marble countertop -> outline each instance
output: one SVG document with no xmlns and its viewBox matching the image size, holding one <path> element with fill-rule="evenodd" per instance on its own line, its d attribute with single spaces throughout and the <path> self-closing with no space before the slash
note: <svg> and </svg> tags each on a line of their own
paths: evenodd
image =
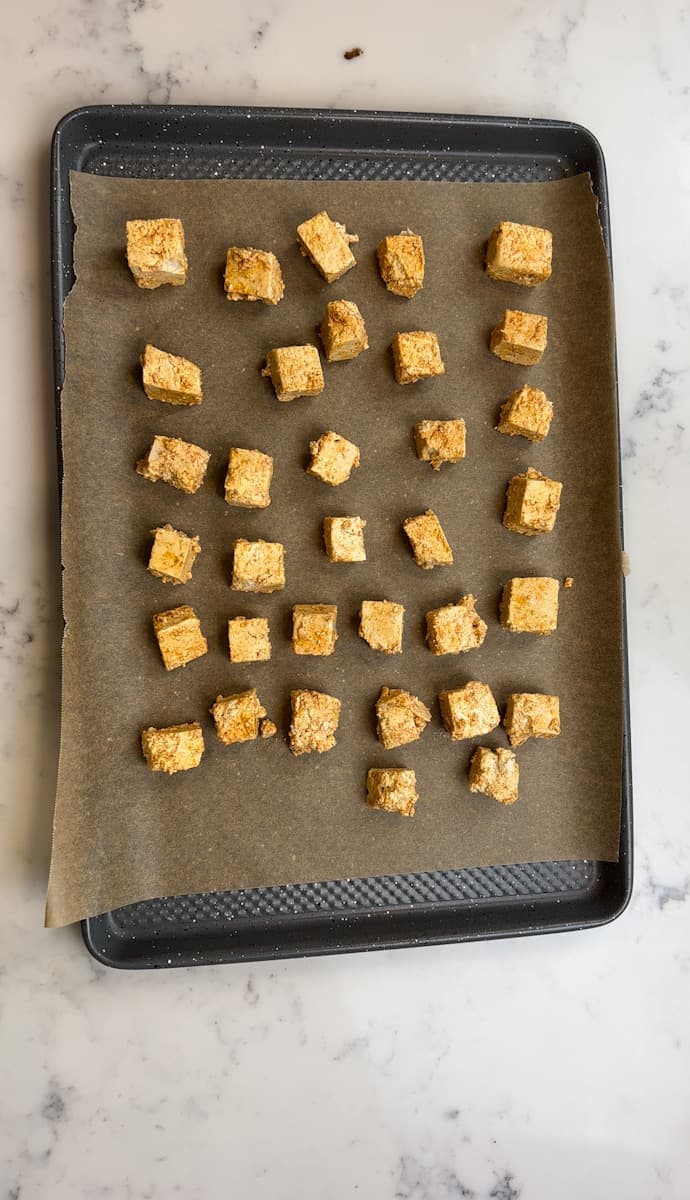
<svg viewBox="0 0 690 1200">
<path fill-rule="evenodd" d="M 685 523 L 690 504 L 687 398 L 690 381 L 690 17 L 684 4 L 547 2 L 393 4 L 199 0 L 192 12 L 182 0 L 26 0 L 5 15 L 0 155 L 2 389 L 0 611 L 0 1063 L 0 1198 L 202 1199 L 230 1195 L 258 1200 L 394 1200 L 605 1200 L 682 1200 L 690 1188 L 690 820 L 682 747 L 690 695 L 690 649 L 685 612 L 690 582 Z M 60 613 L 49 312 L 48 147 L 51 130 L 62 113 L 83 103 L 128 101 L 305 105 L 530 115 L 575 120 L 593 129 L 603 144 L 609 170 L 617 296 L 629 611 L 637 861 L 636 890 L 628 912 L 610 927 L 583 934 L 282 963 L 139 974 L 111 972 L 89 959 L 76 928 L 45 933 L 42 921 L 56 765 Z M 365 53 L 348 62 L 342 53 L 355 44 Z"/>
</svg>

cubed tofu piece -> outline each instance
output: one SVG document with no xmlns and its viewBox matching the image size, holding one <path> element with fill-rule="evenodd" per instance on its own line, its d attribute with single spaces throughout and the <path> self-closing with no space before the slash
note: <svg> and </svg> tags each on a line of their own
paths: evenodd
<svg viewBox="0 0 690 1200">
<path fill-rule="evenodd" d="M 401 604 L 385 600 L 369 600 L 361 602 L 359 634 L 372 649 L 388 654 L 402 653 L 402 645 L 404 608 Z"/>
<path fill-rule="evenodd" d="M 553 405 L 547 398 L 544 391 L 526 385 L 511 393 L 501 408 L 497 430 L 501 433 L 511 436 L 522 436 L 533 442 L 541 442 L 548 434 L 553 414 Z"/>
<path fill-rule="evenodd" d="M 180 286 L 186 283 L 188 265 L 185 253 L 185 242 L 182 221 L 172 218 L 162 218 L 150 220 L 131 220 L 126 222 L 127 250 L 127 263 L 139 288 L 153 289 L 166 284 Z"/>
<path fill-rule="evenodd" d="M 338 728 L 341 706 L 340 700 L 327 694 L 307 689 L 299 689 L 291 692 L 291 720 L 288 737 L 290 751 L 296 756 L 311 752 L 323 753 L 332 749 L 336 743 L 335 734 Z"/>
<path fill-rule="evenodd" d="M 372 768 L 367 772 L 367 802 L 370 807 L 388 812 L 410 817 L 414 815 L 416 803 L 419 797 L 416 788 L 416 776 L 413 770 L 398 768 L 388 768 L 384 769 Z"/>
<path fill-rule="evenodd" d="M 280 265 L 276 256 L 271 252 L 249 247 L 232 246 L 227 251 L 224 281 L 224 289 L 228 301 L 260 301 L 269 305 L 276 305 L 284 296 L 284 285 Z"/>
<path fill-rule="evenodd" d="M 250 508 L 266 508 L 271 504 L 270 489 L 273 472 L 273 458 L 258 450 L 251 450 L 233 447 L 230 451 L 225 483 L 225 500 L 229 505 Z"/>
<path fill-rule="evenodd" d="M 366 558 L 363 529 L 366 525 L 366 521 L 359 517 L 325 517 L 323 523 L 323 535 L 326 553 L 331 562 L 338 563 L 365 562 Z"/>
<path fill-rule="evenodd" d="M 198 536 L 190 536 L 167 524 L 151 531 L 154 536 L 147 569 L 156 577 L 173 584 L 183 584 L 191 579 L 193 565 L 202 548 Z"/>
<path fill-rule="evenodd" d="M 517 533 L 529 536 L 552 531 L 559 511 L 562 483 L 551 479 L 531 467 L 523 474 L 514 476 L 508 485 L 503 523 L 506 528 Z"/>
<path fill-rule="evenodd" d="M 266 717 L 266 711 L 260 702 L 256 690 L 252 688 L 245 691 L 227 696 L 218 695 L 210 711 L 216 727 L 216 732 L 220 741 L 227 745 L 255 740 L 259 735 L 261 718 Z"/>
<path fill-rule="evenodd" d="M 472 756 L 469 774 L 469 785 L 472 792 L 481 793 L 503 804 L 512 804 L 518 799 L 519 767 L 515 754 L 510 750 L 500 747 L 495 751 L 486 747 L 478 747 Z"/>
<path fill-rule="evenodd" d="M 508 698 L 503 722 L 510 742 L 512 746 L 519 746 L 531 738 L 540 738 L 551 739 L 560 735 L 560 726 L 559 697 L 540 693 L 512 693 Z"/>
<path fill-rule="evenodd" d="M 346 482 L 349 478 L 352 470 L 360 465 L 360 449 L 353 443 L 332 431 L 328 431 L 317 440 L 309 443 L 311 462 L 306 469 L 309 474 L 329 485 L 334 487 Z"/>
<path fill-rule="evenodd" d="M 414 434 L 417 456 L 421 461 L 430 462 L 433 470 L 439 470 L 444 462 L 455 463 L 464 458 L 466 451 L 466 427 L 463 419 L 453 419 L 451 420 L 425 420 L 414 426 Z"/>
<path fill-rule="evenodd" d="M 348 233 L 344 225 L 332 220 L 326 211 L 321 211 L 297 227 L 297 238 L 300 249 L 311 261 L 328 283 L 332 283 L 357 264 L 349 244 L 358 242 L 358 236 Z"/>
<path fill-rule="evenodd" d="M 487 626 L 476 611 L 474 595 L 468 594 L 456 602 L 426 613 L 427 632 L 426 637 L 431 652 L 436 655 L 455 654 L 469 651 L 482 645 L 486 636 Z"/>
<path fill-rule="evenodd" d="M 244 539 L 236 539 L 233 544 L 233 563 L 231 588 L 237 591 L 268 594 L 285 587 L 284 548 L 281 543 L 274 543 L 261 540 L 251 541 Z"/>
<path fill-rule="evenodd" d="M 230 661 L 234 663 L 268 661 L 271 657 L 271 648 L 269 622 L 267 618 L 239 616 L 228 620 L 228 637 Z"/>
<path fill-rule="evenodd" d="M 428 510 L 418 516 L 407 518 L 403 523 L 403 528 L 410 542 L 415 561 L 424 570 L 444 565 L 452 565 L 453 555 L 438 518 L 432 510 Z"/>
<path fill-rule="evenodd" d="M 188 494 L 195 494 L 203 483 L 210 458 L 210 453 L 198 446 L 178 438 L 156 435 L 145 457 L 137 462 L 136 471 L 145 478 L 153 482 L 162 481 Z"/>
<path fill-rule="evenodd" d="M 377 736 L 383 747 L 387 749 L 395 748 L 418 740 L 431 719 L 431 713 L 421 700 L 409 692 L 401 689 L 392 689 L 383 686 L 376 702 L 377 728 Z"/>
<path fill-rule="evenodd" d="M 505 310 L 502 320 L 491 332 L 490 341 L 490 351 L 504 361 L 520 365 L 534 365 L 540 362 L 547 344 L 548 318 L 544 316 L 515 310 Z"/>
<path fill-rule="evenodd" d="M 556 630 L 558 617 L 559 589 L 559 579 L 548 577 L 517 577 L 509 580 L 503 588 L 500 610 L 501 624 L 509 631 L 546 635 Z"/>
<path fill-rule="evenodd" d="M 150 770 L 171 774 L 192 769 L 198 766 L 204 753 L 205 746 L 201 725 L 197 722 L 161 728 L 150 727 L 142 731 L 141 738 L 142 751 Z"/>
<path fill-rule="evenodd" d="M 422 238 L 408 229 L 399 234 L 385 237 L 377 246 L 377 255 L 381 275 L 387 289 L 392 293 L 402 297 L 411 298 L 423 287 L 425 262 Z"/>
<path fill-rule="evenodd" d="M 143 390 L 149 398 L 176 405 L 196 405 L 202 402 L 202 384 L 200 368 L 185 358 L 171 354 L 147 344 L 141 357 Z"/>
<path fill-rule="evenodd" d="M 462 687 L 441 692 L 439 696 L 439 703 L 443 722 L 453 740 L 463 740 L 486 734 L 498 726 L 501 721 L 493 694 L 489 686 L 477 681 L 471 681 Z"/>
<path fill-rule="evenodd" d="M 395 377 L 398 384 L 405 385 L 427 378 L 444 375 L 445 367 L 441 357 L 437 334 L 427 331 L 413 331 L 396 334 L 392 344 Z"/>
<path fill-rule="evenodd" d="M 486 255 L 486 272 L 492 279 L 533 287 L 549 279 L 552 267 L 552 233 L 546 229 L 502 220 L 494 229 L 489 238 Z"/>
<path fill-rule="evenodd" d="M 328 303 L 320 328 L 320 334 L 327 360 L 331 362 L 350 360 L 355 358 L 363 351 L 369 348 L 369 344 L 365 324 L 358 306 L 353 301 L 339 300 Z"/>
<path fill-rule="evenodd" d="M 293 622 L 292 643 L 294 652 L 300 655 L 329 656 L 333 653 L 337 636 L 337 606 L 329 604 L 299 604 L 293 606 L 292 613 Z"/>
<path fill-rule="evenodd" d="M 153 626 L 165 668 L 168 671 L 184 666 L 189 662 L 204 656 L 208 649 L 207 642 L 202 633 L 199 619 L 191 606 L 185 605 L 153 615 Z"/>
<path fill-rule="evenodd" d="M 268 353 L 265 366 L 260 374 L 271 379 L 277 399 L 282 402 L 288 402 L 301 397 L 310 397 L 320 394 L 324 388 L 324 379 L 318 349 L 311 344 L 275 348 Z"/>
</svg>

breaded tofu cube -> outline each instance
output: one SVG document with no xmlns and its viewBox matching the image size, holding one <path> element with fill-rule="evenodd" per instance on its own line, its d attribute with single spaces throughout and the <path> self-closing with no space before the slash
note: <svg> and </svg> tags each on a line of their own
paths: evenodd
<svg viewBox="0 0 690 1200">
<path fill-rule="evenodd" d="M 414 434 L 417 456 L 421 461 L 430 462 L 433 470 L 439 470 L 444 462 L 455 463 L 464 458 L 466 451 L 466 431 L 464 419 L 453 419 L 451 420 L 425 420 L 414 426 Z"/>
<path fill-rule="evenodd" d="M 476 611 L 474 596 L 470 594 L 461 598 L 457 603 L 444 606 L 426 613 L 427 632 L 426 637 L 431 652 L 436 655 L 455 654 L 469 651 L 482 645 L 486 636 L 487 626 Z"/>
<path fill-rule="evenodd" d="M 503 627 L 512 632 L 522 632 L 546 635 L 557 629 L 559 580 L 551 577 L 517 577 L 509 580 L 503 587 L 500 610 L 500 620 Z"/>
<path fill-rule="evenodd" d="M 338 728 L 341 706 L 340 700 L 327 694 L 307 689 L 299 689 L 291 692 L 291 720 L 288 737 L 290 751 L 296 756 L 311 752 L 323 753 L 332 749 L 336 743 L 335 734 Z"/>
<path fill-rule="evenodd" d="M 328 283 L 332 283 L 357 264 L 349 244 L 359 242 L 358 236 L 348 233 L 344 225 L 332 220 L 326 211 L 321 211 L 297 227 L 297 239 L 301 252 L 308 257 Z"/>
<path fill-rule="evenodd" d="M 327 360 L 331 362 L 350 360 L 355 358 L 363 351 L 369 348 L 369 344 L 365 324 L 358 306 L 353 302 L 345 300 L 337 300 L 328 303 L 320 328 L 320 334 Z"/>
<path fill-rule="evenodd" d="M 273 458 L 258 450 L 251 450 L 234 447 L 229 451 L 229 459 L 224 488 L 225 500 L 229 505 L 250 508 L 267 508 L 270 504 L 270 488 L 273 472 Z"/>
<path fill-rule="evenodd" d="M 324 379 L 318 349 L 311 344 L 275 348 L 268 353 L 265 366 L 261 372 L 262 376 L 270 377 L 277 399 L 282 402 L 288 402 L 301 397 L 310 397 L 320 394 L 324 388 Z"/>
<path fill-rule="evenodd" d="M 299 604 L 293 606 L 292 613 L 293 622 L 292 643 L 294 652 L 300 655 L 329 656 L 333 653 L 337 636 L 337 606 L 329 604 Z"/>
<path fill-rule="evenodd" d="M 438 518 L 432 510 L 428 510 L 423 514 L 408 518 L 403 523 L 403 528 L 410 542 L 415 561 L 421 569 L 429 569 L 443 565 L 452 565 L 453 555 Z"/>
<path fill-rule="evenodd" d="M 205 746 L 201 725 L 197 722 L 161 728 L 150 727 L 142 731 L 141 738 L 142 750 L 148 766 L 151 770 L 171 774 L 192 769 L 198 766 L 204 753 Z"/>
<path fill-rule="evenodd" d="M 504 361 L 520 365 L 534 365 L 540 362 L 547 344 L 548 317 L 516 310 L 505 310 L 502 320 L 491 332 L 490 341 L 490 351 Z"/>
<path fill-rule="evenodd" d="M 436 334 L 428 331 L 414 331 L 395 334 L 392 345 L 395 379 L 401 385 L 413 383 L 426 378 L 443 375 L 445 371 Z"/>
<path fill-rule="evenodd" d="M 193 564 L 201 549 L 200 539 L 196 536 L 190 536 L 168 524 L 151 531 L 154 536 L 147 569 L 156 577 L 174 584 L 182 584 L 191 580 Z"/>
<path fill-rule="evenodd" d="M 389 654 L 402 652 L 402 644 L 404 608 L 401 604 L 385 600 L 366 600 L 361 603 L 359 634 L 372 649 Z"/>
<path fill-rule="evenodd" d="M 533 287 L 547 280 L 551 276 L 552 262 L 552 233 L 546 229 L 502 220 L 494 229 L 489 237 L 486 255 L 486 274 L 494 279 Z"/>
<path fill-rule="evenodd" d="M 353 443 L 332 431 L 328 431 L 317 440 L 309 443 L 311 462 L 306 469 L 309 474 L 329 485 L 334 487 L 346 482 L 349 478 L 352 470 L 360 465 L 360 449 Z"/>
<path fill-rule="evenodd" d="M 515 754 L 510 750 L 500 747 L 495 751 L 486 747 L 478 747 L 473 754 L 470 765 L 469 778 L 470 790 L 475 793 L 482 793 L 503 804 L 512 804 L 518 799 L 519 767 Z"/>
<path fill-rule="evenodd" d="M 271 648 L 269 622 L 267 618 L 239 616 L 228 620 L 228 637 L 230 661 L 234 663 L 268 661 L 271 657 Z"/>
<path fill-rule="evenodd" d="M 141 357 L 143 390 L 149 398 L 177 405 L 196 405 L 202 402 L 202 384 L 200 368 L 185 358 L 171 354 L 147 344 Z"/>
<path fill-rule="evenodd" d="M 256 690 L 252 688 L 245 691 L 227 696 L 218 695 L 210 711 L 216 727 L 216 732 L 220 741 L 227 745 L 255 740 L 259 734 L 261 718 L 266 717 L 266 711 L 259 700 Z"/>
<path fill-rule="evenodd" d="M 260 721 L 260 737 L 265 739 L 274 736 L 277 732 L 277 727 L 275 723 L 269 719 L 265 718 Z"/>
<path fill-rule="evenodd" d="M 335 563 L 356 562 L 366 562 L 366 556 L 363 530 L 366 525 L 366 521 L 359 517 L 325 517 L 323 521 L 323 535 L 326 553 L 330 561 Z"/>
<path fill-rule="evenodd" d="M 395 748 L 418 740 L 431 719 L 431 713 L 421 700 L 409 692 L 401 689 L 392 689 L 383 686 L 376 702 L 377 728 L 377 736 L 383 747 L 387 749 Z"/>
<path fill-rule="evenodd" d="M 284 548 L 281 543 L 274 543 L 261 540 L 251 541 L 244 539 L 236 539 L 233 544 L 233 565 L 231 583 L 231 588 L 237 591 L 268 594 L 285 587 Z"/>
<path fill-rule="evenodd" d="M 553 414 L 553 405 L 547 398 L 544 391 L 526 385 L 511 393 L 500 409 L 499 421 L 496 427 L 499 432 L 511 436 L 522 436 L 533 442 L 541 442 L 548 434 Z"/>
<path fill-rule="evenodd" d="M 231 246 L 227 251 L 224 281 L 224 289 L 228 301 L 260 301 L 269 305 L 276 305 L 284 296 L 284 285 L 279 261 L 272 252 L 249 247 Z"/>
<path fill-rule="evenodd" d="M 153 615 L 153 626 L 165 668 L 168 671 L 184 666 L 189 662 L 204 656 L 208 649 L 207 642 L 202 633 L 199 619 L 191 606 L 185 605 Z"/>
<path fill-rule="evenodd" d="M 381 275 L 386 287 L 391 293 L 410 299 L 423 287 L 425 262 L 422 238 L 408 229 L 399 234 L 385 237 L 377 246 L 377 256 Z"/>
<path fill-rule="evenodd" d="M 503 523 L 506 528 L 514 532 L 529 536 L 553 531 L 558 511 L 563 483 L 550 479 L 531 467 L 523 474 L 514 476 L 508 485 Z"/>
<path fill-rule="evenodd" d="M 138 286 L 145 289 L 154 289 L 165 284 L 180 286 L 186 282 L 188 265 L 185 253 L 185 242 L 182 222 L 178 219 L 162 218 L 150 220 L 131 220 L 126 222 L 127 248 L 127 262 Z"/>
<path fill-rule="evenodd" d="M 370 807 L 388 812 L 410 817 L 414 815 L 416 803 L 419 797 L 416 788 L 416 776 L 413 770 L 398 768 L 381 769 L 373 768 L 367 772 L 367 802 Z"/>
<path fill-rule="evenodd" d="M 443 722 L 453 740 L 462 740 L 486 734 L 498 726 L 501 721 L 493 694 L 489 686 L 477 681 L 471 681 L 462 687 L 440 692 L 439 703 Z"/>
<path fill-rule="evenodd" d="M 198 446 L 178 438 L 156 435 L 150 448 L 144 458 L 136 463 L 136 471 L 145 478 L 153 482 L 162 481 L 188 494 L 195 494 L 203 483 L 210 458 L 210 453 Z"/>
<path fill-rule="evenodd" d="M 508 698 L 503 722 L 512 746 L 519 746 L 531 738 L 540 738 L 551 739 L 560 735 L 560 726 L 559 697 L 540 693 L 512 693 Z"/>
</svg>

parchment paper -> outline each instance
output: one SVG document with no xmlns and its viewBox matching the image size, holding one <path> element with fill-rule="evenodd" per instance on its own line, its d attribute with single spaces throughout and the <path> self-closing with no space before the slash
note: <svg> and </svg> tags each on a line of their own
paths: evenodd
<svg viewBox="0 0 690 1200">
<path fill-rule="evenodd" d="M 67 369 L 63 398 L 63 538 L 65 634 L 61 750 L 46 923 L 60 925 L 131 902 L 160 895 L 335 878 L 553 859 L 616 859 L 621 793 L 621 588 L 612 286 L 588 176 L 540 184 L 131 181 L 74 174 L 72 178 L 77 282 L 65 306 Z M 453 743 L 442 727 L 436 699 L 439 690 L 471 679 L 489 682 L 501 707 L 511 690 L 555 692 L 561 700 L 562 737 L 529 742 L 519 750 L 520 801 L 508 809 L 468 790 L 467 767 L 476 742 Z M 354 299 L 365 316 L 371 349 L 352 363 L 324 364 L 326 387 L 321 397 L 281 405 L 258 370 L 269 347 L 312 341 L 327 301 Z M 124 259 L 125 219 L 174 215 L 184 220 L 190 269 L 187 286 L 146 292 L 136 288 Z M 536 291 L 488 280 L 482 270 L 482 244 L 500 218 L 547 226 L 554 234 L 554 276 Z M 503 581 L 524 573 L 574 577 L 574 588 L 561 591 L 558 632 L 548 637 L 509 634 L 497 622 Z M 564 483 L 561 509 L 553 534 L 526 539 L 501 527 L 506 483 L 529 464 Z M 272 248 L 282 263 L 287 297 L 276 307 L 226 302 L 221 285 L 225 251 L 230 243 Z M 194 497 L 139 477 L 133 467 L 156 433 L 181 436 L 213 452 L 207 482 Z M 291 756 L 286 745 L 290 689 L 307 686 L 335 694 L 343 703 L 337 748 L 325 755 Z M 295 225 L 323 207 L 360 235 L 356 269 L 328 287 L 295 245 Z M 174 408 L 144 397 L 137 360 L 146 341 L 194 360 L 203 370 L 204 400 L 200 408 Z M 424 613 L 471 591 L 490 629 L 482 649 L 455 657 L 433 657 L 424 644 Z M 271 596 L 244 596 L 229 589 L 230 547 L 237 536 L 282 541 L 286 549 L 287 587 Z M 208 748 L 200 768 L 170 778 L 149 772 L 140 754 L 140 729 L 201 719 Z M 382 236 L 409 226 L 423 235 L 427 258 L 425 289 L 410 302 L 390 295 L 379 280 L 373 251 Z M 507 306 L 542 312 L 549 316 L 549 344 L 541 364 L 529 369 L 502 363 L 487 351 L 489 332 Z M 226 748 L 216 738 L 208 710 L 215 697 L 254 685 L 280 732 L 270 740 Z M 383 684 L 408 688 L 431 706 L 434 721 L 416 745 L 385 752 L 376 741 L 373 704 Z M 262 449 L 276 459 L 271 507 L 255 513 L 225 505 L 222 484 L 231 445 Z M 151 614 L 186 602 L 195 607 L 210 645 L 207 657 L 166 674 L 152 633 Z M 551 433 L 540 446 L 494 432 L 500 402 L 524 381 L 543 388 L 555 404 Z M 173 589 L 146 572 L 151 528 L 168 522 L 202 539 L 192 582 Z M 446 367 L 445 377 L 402 388 L 394 382 L 389 347 L 397 330 L 436 330 Z M 290 647 L 291 606 L 298 602 L 337 602 L 339 642 L 331 659 L 297 658 Z M 416 769 L 420 799 L 412 820 L 371 811 L 364 803 L 366 768 L 390 764 Z M 459 417 L 467 422 L 467 459 L 436 472 L 415 457 L 410 430 L 419 419 Z M 304 473 L 308 441 L 331 428 L 359 445 L 363 464 L 346 484 L 333 490 Z M 356 633 L 360 601 L 391 598 L 406 605 L 404 654 L 389 657 L 373 652 Z M 415 565 L 401 529 L 402 519 L 429 507 L 437 512 L 455 553 L 455 566 L 424 572 Z M 274 653 L 270 663 L 231 666 L 227 654 L 226 621 L 242 613 L 270 616 Z M 366 564 L 330 565 L 320 543 L 322 517 L 340 514 L 366 518 Z M 502 727 L 479 742 L 507 746 Z"/>
</svg>

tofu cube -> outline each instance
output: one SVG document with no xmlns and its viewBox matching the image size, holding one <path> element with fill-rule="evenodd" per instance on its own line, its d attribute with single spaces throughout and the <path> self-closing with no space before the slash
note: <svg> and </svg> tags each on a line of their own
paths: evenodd
<svg viewBox="0 0 690 1200">
<path fill-rule="evenodd" d="M 385 237 L 377 246 L 377 255 L 381 275 L 387 289 L 392 293 L 405 298 L 411 298 L 423 287 L 425 262 L 422 238 L 408 229 L 399 234 Z"/>
<path fill-rule="evenodd" d="M 330 561 L 335 563 L 356 562 L 366 562 L 366 556 L 363 530 L 366 525 L 366 521 L 359 517 L 325 517 L 323 523 L 323 534 L 326 553 Z"/>
<path fill-rule="evenodd" d="M 518 799 L 519 767 L 515 754 L 510 750 L 500 747 L 495 751 L 486 747 L 478 747 L 472 756 L 469 774 L 469 785 L 472 792 L 484 794 L 503 804 L 512 804 Z"/>
<path fill-rule="evenodd" d="M 442 719 L 453 740 L 464 740 L 488 733 L 499 725 L 500 718 L 494 697 L 489 686 L 477 681 L 472 681 L 460 688 L 441 692 L 439 698 Z"/>
<path fill-rule="evenodd" d="M 150 727 L 142 731 L 141 738 L 142 751 L 150 770 L 171 774 L 192 769 L 198 766 L 204 753 L 205 746 L 201 725 L 197 722 L 162 728 Z"/>
<path fill-rule="evenodd" d="M 170 524 L 152 530 L 154 539 L 149 558 L 148 569 L 154 576 L 172 584 L 182 584 L 191 580 L 193 564 L 201 549 L 200 539 L 195 536 L 191 537 L 181 531 L 175 530 Z"/>
<path fill-rule="evenodd" d="M 185 243 L 183 225 L 179 219 L 163 218 L 150 220 L 131 220 L 126 222 L 127 250 L 127 261 L 138 287 L 145 289 L 153 289 L 166 284 L 180 286 L 186 283 L 188 265 L 185 253 Z"/>
<path fill-rule="evenodd" d="M 363 638 L 372 649 L 388 654 L 402 653 L 402 644 L 404 609 L 403 605 L 385 600 L 378 601 L 369 600 L 361 602 L 359 636 Z"/>
<path fill-rule="evenodd" d="M 144 458 L 137 462 L 135 470 L 145 478 L 153 482 L 162 481 L 188 494 L 195 494 L 203 483 L 211 454 L 198 446 L 178 438 L 156 435 L 150 448 Z"/>
<path fill-rule="evenodd" d="M 224 281 L 224 289 L 228 301 L 260 301 L 269 305 L 276 305 L 284 296 L 284 285 L 279 261 L 272 252 L 253 248 L 232 246 L 227 251 Z"/>
<path fill-rule="evenodd" d="M 443 565 L 452 565 L 453 555 L 438 518 L 432 510 L 427 510 L 424 514 L 406 519 L 403 523 L 403 528 L 410 542 L 415 561 L 424 570 Z"/>
<path fill-rule="evenodd" d="M 410 817 L 414 815 L 416 803 L 419 797 L 416 788 L 416 776 L 413 770 L 398 768 L 372 769 L 367 772 L 367 802 L 370 807 L 388 812 Z"/>
<path fill-rule="evenodd" d="M 266 711 L 259 701 L 256 690 L 252 688 L 245 691 L 227 696 L 218 695 L 210 711 L 216 727 L 216 732 L 220 741 L 227 745 L 256 740 L 259 734 L 261 718 L 266 717 Z"/>
<path fill-rule="evenodd" d="M 294 652 L 300 655 L 329 656 L 333 653 L 337 636 L 336 626 L 337 618 L 337 606 L 328 604 L 299 604 L 293 606 L 292 613 L 293 621 L 292 644 Z"/>
<path fill-rule="evenodd" d="M 236 539 L 233 544 L 233 565 L 231 583 L 231 588 L 237 591 L 268 594 L 285 587 L 284 556 L 284 546 L 280 543 L 272 543 L 261 540 L 251 541 L 244 539 Z"/>
<path fill-rule="evenodd" d="M 147 343 L 141 358 L 143 390 L 149 398 L 176 405 L 196 405 L 202 402 L 202 384 L 200 368 L 185 358 L 167 353 Z"/>
<path fill-rule="evenodd" d="M 233 447 L 230 451 L 225 483 L 225 500 L 229 505 L 250 508 L 267 508 L 270 504 L 270 488 L 273 472 L 273 458 L 258 450 L 250 450 Z"/>
<path fill-rule="evenodd" d="M 551 739 L 560 735 L 560 726 L 559 697 L 541 693 L 513 693 L 508 698 L 503 722 L 512 746 L 519 746 L 531 738 L 540 738 Z"/>
<path fill-rule="evenodd" d="M 291 720 L 288 737 L 290 751 L 296 756 L 306 753 L 315 752 L 322 753 L 331 750 L 336 744 L 335 735 L 339 722 L 341 703 L 337 698 L 321 692 L 305 689 L 299 689 L 291 692 Z"/>
<path fill-rule="evenodd" d="M 550 278 L 552 267 L 552 233 L 546 229 L 502 220 L 494 229 L 489 238 L 486 255 L 486 274 L 493 279 L 534 287 Z"/>
<path fill-rule="evenodd" d="M 417 456 L 421 461 L 430 462 L 433 470 L 439 470 L 444 462 L 455 463 L 464 458 L 466 451 L 466 431 L 464 419 L 454 419 L 452 420 L 425 420 L 414 426 L 414 434 Z"/>
<path fill-rule="evenodd" d="M 268 619 L 259 617 L 253 618 L 239 616 L 228 620 L 228 637 L 230 661 L 234 663 L 268 661 L 271 657 L 271 645 Z"/>
<path fill-rule="evenodd" d="M 490 349 L 499 359 L 519 365 L 534 365 L 540 362 L 547 344 L 548 318 L 544 316 L 515 310 L 505 310 L 502 320 L 491 332 L 490 341 Z"/>
<path fill-rule="evenodd" d="M 543 635 L 549 634 L 557 629 L 559 580 L 548 577 L 511 578 L 503 588 L 500 610 L 500 620 L 504 628 L 512 632 L 533 633 Z"/>
<path fill-rule="evenodd" d="M 165 668 L 168 671 L 184 666 L 189 662 L 204 656 L 208 649 L 207 642 L 201 631 L 200 622 L 191 606 L 184 605 L 173 609 L 154 614 L 153 619 L 153 626 Z"/>
<path fill-rule="evenodd" d="M 357 264 L 349 244 L 358 242 L 358 236 L 349 234 L 343 225 L 332 220 L 326 211 L 321 211 L 297 227 L 297 239 L 301 252 L 308 257 L 328 283 L 332 283 Z"/>
<path fill-rule="evenodd" d="M 524 474 L 514 476 L 508 485 L 503 523 L 506 528 L 514 532 L 529 536 L 552 531 L 560 505 L 562 483 L 551 479 L 530 467 Z"/>
<path fill-rule="evenodd" d="M 401 689 L 392 689 L 383 686 L 376 702 L 377 736 L 383 747 L 387 749 L 395 748 L 418 740 L 431 719 L 431 713 L 421 700 L 409 692 Z"/>
<path fill-rule="evenodd" d="M 363 351 L 369 348 L 369 344 L 365 324 L 358 306 L 353 301 L 339 300 L 328 303 L 320 328 L 320 335 L 328 362 L 351 360 L 355 358 Z"/>
<path fill-rule="evenodd" d="M 320 394 L 324 388 L 324 379 L 318 351 L 315 345 L 307 344 L 276 348 L 268 353 L 265 366 L 260 374 L 271 379 L 277 399 L 282 402 L 288 402 L 301 397 L 310 397 Z"/>
<path fill-rule="evenodd" d="M 332 431 L 328 431 L 317 440 L 309 443 L 311 460 L 306 472 L 330 486 L 338 486 L 348 480 L 352 470 L 360 466 L 360 455 L 358 446 Z"/>
<path fill-rule="evenodd" d="M 428 331 L 415 331 L 396 334 L 392 344 L 395 377 L 398 384 L 405 385 L 427 378 L 444 375 L 445 371 L 436 334 Z"/>
<path fill-rule="evenodd" d="M 543 391 L 526 385 L 511 393 L 501 408 L 497 430 L 501 433 L 511 436 L 522 436 L 533 442 L 541 442 L 548 434 L 553 414 L 553 405 L 547 398 Z"/>
<path fill-rule="evenodd" d="M 476 611 L 474 595 L 468 594 L 456 602 L 426 613 L 427 632 L 426 637 L 431 652 L 436 655 L 455 654 L 469 651 L 482 645 L 486 636 L 487 626 Z"/>
</svg>

